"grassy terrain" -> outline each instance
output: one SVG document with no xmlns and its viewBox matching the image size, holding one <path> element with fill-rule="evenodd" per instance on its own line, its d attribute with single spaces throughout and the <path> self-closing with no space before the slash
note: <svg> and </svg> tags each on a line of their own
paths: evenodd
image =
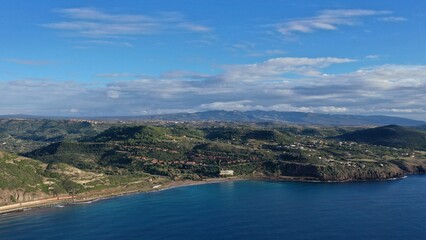
<svg viewBox="0 0 426 240">
<path fill-rule="evenodd" d="M 56 194 L 70 192 L 72 187 L 77 187 L 66 175 L 54 174 L 49 170 L 48 165 L 39 161 L 18 156 L 10 153 L 0 152 L 0 189 L 13 189 L 25 192 L 39 192 L 47 194 Z"/>
</svg>

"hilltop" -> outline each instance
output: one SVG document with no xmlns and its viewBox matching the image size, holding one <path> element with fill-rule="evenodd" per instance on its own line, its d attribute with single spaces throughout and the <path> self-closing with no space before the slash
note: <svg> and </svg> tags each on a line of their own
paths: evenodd
<svg viewBox="0 0 426 240">
<path fill-rule="evenodd" d="M 167 126 L 143 126 L 137 125 L 113 127 L 91 138 L 76 142 L 58 142 L 30 152 L 27 156 L 48 163 L 66 163 L 85 170 L 97 169 L 110 175 L 144 173 L 166 177 L 175 180 L 199 180 L 218 177 L 221 169 L 232 169 L 237 176 L 249 177 L 297 179 L 302 180 L 341 181 L 376 179 L 399 177 L 408 172 L 424 172 L 425 161 L 421 160 L 425 157 L 421 152 L 409 152 L 415 157 L 405 160 L 407 149 L 396 150 L 370 145 L 359 145 L 348 142 L 338 142 L 328 138 L 328 134 L 336 131 L 324 129 L 276 127 L 246 125 L 234 126 L 212 126 L 202 127 L 177 125 Z"/>
<path fill-rule="evenodd" d="M 351 141 L 369 144 L 378 145 L 401 148 L 409 148 L 413 149 L 426 150 L 426 132 L 419 130 L 411 128 L 394 125 L 390 125 L 381 127 L 359 130 L 343 134 L 337 137 L 342 140 Z"/>
<path fill-rule="evenodd" d="M 0 150 L 18 153 L 22 153 L 30 151 L 55 142 L 64 141 L 71 141 L 78 140 L 93 136 L 111 127 L 114 124 L 80 120 L 63 120 L 41 119 L 17 119 L 0 119 Z"/>
</svg>

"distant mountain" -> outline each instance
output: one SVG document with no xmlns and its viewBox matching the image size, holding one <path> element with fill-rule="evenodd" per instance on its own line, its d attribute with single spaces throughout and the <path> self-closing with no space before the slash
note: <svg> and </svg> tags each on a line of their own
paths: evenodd
<svg viewBox="0 0 426 240">
<path fill-rule="evenodd" d="M 293 112 L 263 111 L 248 111 L 244 112 L 238 111 L 205 111 L 207 112 L 186 113 L 182 113 L 158 115 L 145 116 L 127 117 L 110 117 L 98 118 L 101 119 L 141 120 L 156 120 L 179 121 L 213 121 L 236 122 L 282 122 L 294 124 L 307 124 L 320 125 L 343 126 L 357 126 L 368 125 L 379 126 L 393 124 L 404 126 L 416 126 L 426 124 L 425 122 L 403 118 L 377 115 L 373 116 L 351 115 L 340 115 L 315 113 Z"/>
<path fill-rule="evenodd" d="M 13 114 L 9 115 L 0 115 L 0 119 L 38 119 L 43 117 L 33 115 L 17 114 Z"/>
<path fill-rule="evenodd" d="M 48 116 L 36 115 L 18 114 L 11 114 L 9 115 L 0 115 L 0 119 L 28 119 L 43 120 L 47 119 L 52 120 L 64 120 L 75 119 L 79 119 L 79 118 L 63 116 Z"/>
<path fill-rule="evenodd" d="M 351 141 L 370 144 L 377 145 L 390 146 L 388 147 L 408 148 L 426 150 L 426 132 L 418 130 L 411 128 L 394 125 L 387 125 L 389 126 L 378 127 L 369 129 L 359 130 L 341 135 L 336 138 L 347 141 Z"/>
<path fill-rule="evenodd" d="M 295 124 L 305 124 L 331 126 L 366 126 L 364 125 L 379 126 L 388 125 L 392 124 L 404 126 L 415 126 L 426 125 L 426 122 L 404 118 L 378 115 L 367 116 L 359 115 L 349 115 L 327 114 L 314 113 L 294 112 L 262 111 L 223 111 L 210 111 L 190 113 L 182 113 L 140 116 L 114 116 L 92 117 L 56 117 L 52 116 L 48 117 L 23 115 L 0 116 L 0 118 L 13 118 L 36 119 L 71 119 L 112 120 L 124 120 L 147 121 L 163 120 L 166 121 L 211 121 L 234 122 L 277 122 Z"/>
</svg>

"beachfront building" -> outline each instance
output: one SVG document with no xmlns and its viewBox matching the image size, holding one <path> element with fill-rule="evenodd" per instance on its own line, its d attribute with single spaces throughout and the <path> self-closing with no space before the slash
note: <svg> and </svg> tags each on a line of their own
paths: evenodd
<svg viewBox="0 0 426 240">
<path fill-rule="evenodd" d="M 234 171 L 232 170 L 220 170 L 220 176 L 233 176 L 234 175 Z"/>
</svg>

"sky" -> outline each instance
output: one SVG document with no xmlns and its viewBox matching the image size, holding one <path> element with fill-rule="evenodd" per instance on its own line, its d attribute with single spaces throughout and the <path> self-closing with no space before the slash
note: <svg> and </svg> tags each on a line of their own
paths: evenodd
<svg viewBox="0 0 426 240">
<path fill-rule="evenodd" d="M 426 120 L 426 27 L 426 0 L 400 0 L 249 0 L 129 0 L 113 1 L 97 0 L 39 1 L 17 0 L 1 0 L 0 5 L 0 114 L 25 114 L 49 116 L 123 116 L 218 110 L 239 111 L 260 110 L 313 112 L 336 114 L 387 115 Z"/>
</svg>

